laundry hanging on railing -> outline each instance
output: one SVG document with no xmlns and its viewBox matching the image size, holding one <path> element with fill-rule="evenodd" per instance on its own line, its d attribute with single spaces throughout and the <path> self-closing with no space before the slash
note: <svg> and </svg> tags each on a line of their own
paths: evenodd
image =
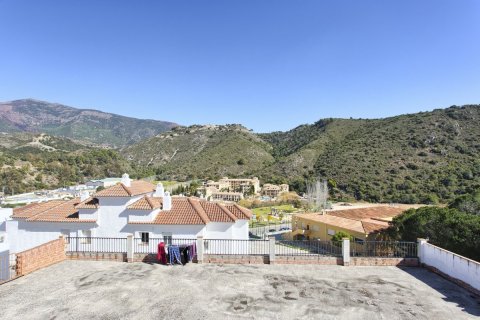
<svg viewBox="0 0 480 320">
<path fill-rule="evenodd" d="M 176 246 L 172 245 L 168 247 L 169 263 L 172 265 L 176 264 L 174 263 L 182 264 L 179 246 Z"/>
<path fill-rule="evenodd" d="M 162 242 L 158 244 L 158 248 L 157 259 L 159 262 L 160 263 L 166 265 L 167 263 L 167 257 L 165 249 L 165 244 L 166 243 Z"/>
</svg>

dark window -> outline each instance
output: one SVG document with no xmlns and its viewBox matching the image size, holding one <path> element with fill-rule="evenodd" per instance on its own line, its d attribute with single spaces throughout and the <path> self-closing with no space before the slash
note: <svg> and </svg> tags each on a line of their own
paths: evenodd
<svg viewBox="0 0 480 320">
<path fill-rule="evenodd" d="M 168 245 L 172 245 L 172 235 L 164 235 L 163 240 L 164 238 L 164 243 Z"/>
<path fill-rule="evenodd" d="M 147 232 L 142 232 L 141 235 L 142 243 L 149 243 L 149 233 Z"/>
</svg>

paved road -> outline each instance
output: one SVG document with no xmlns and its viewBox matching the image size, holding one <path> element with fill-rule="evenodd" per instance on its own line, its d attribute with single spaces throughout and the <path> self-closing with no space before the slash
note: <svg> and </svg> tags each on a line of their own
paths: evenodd
<svg viewBox="0 0 480 320">
<path fill-rule="evenodd" d="M 112 262 L 67 261 L 0 286 L 0 319 L 189 319 L 390 319 L 474 319 L 480 316 L 480 301 L 459 287 L 423 269 L 413 268 L 403 270 L 393 267 L 362 267 L 279 265 L 192 265 L 173 267 L 136 263 L 132 264 Z"/>
</svg>

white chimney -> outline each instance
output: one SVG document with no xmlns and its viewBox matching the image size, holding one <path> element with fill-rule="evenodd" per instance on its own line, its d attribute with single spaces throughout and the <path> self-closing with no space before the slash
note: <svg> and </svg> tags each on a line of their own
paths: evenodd
<svg viewBox="0 0 480 320">
<path fill-rule="evenodd" d="M 163 199 L 163 210 L 167 211 L 172 209 L 172 199 L 169 192 L 165 192 Z"/>
<path fill-rule="evenodd" d="M 122 176 L 122 178 L 121 182 L 124 186 L 129 187 L 131 186 L 131 179 L 130 179 L 128 174 L 126 173 L 125 172 Z"/>
<path fill-rule="evenodd" d="M 89 197 L 89 193 L 86 191 L 82 191 L 80 194 L 80 201 L 82 202 L 88 199 Z"/>
<path fill-rule="evenodd" d="M 164 188 L 162 183 L 158 183 L 156 187 L 155 194 L 154 192 L 154 197 L 162 197 L 162 199 L 165 195 Z"/>
</svg>

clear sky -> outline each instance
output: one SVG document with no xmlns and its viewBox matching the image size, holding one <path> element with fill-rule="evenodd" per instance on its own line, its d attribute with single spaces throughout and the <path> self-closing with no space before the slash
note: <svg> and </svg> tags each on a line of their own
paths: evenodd
<svg viewBox="0 0 480 320">
<path fill-rule="evenodd" d="M 182 124 L 241 123 L 258 132 L 288 129 L 326 117 L 374 118 L 471 103 L 480 103 L 480 0 L 288 0 L 171 0 L 167 1 L 47 0 L 0 0 L 0 101 L 33 98 L 84 108 L 92 108 L 134 117 L 173 121 Z"/>
</svg>

